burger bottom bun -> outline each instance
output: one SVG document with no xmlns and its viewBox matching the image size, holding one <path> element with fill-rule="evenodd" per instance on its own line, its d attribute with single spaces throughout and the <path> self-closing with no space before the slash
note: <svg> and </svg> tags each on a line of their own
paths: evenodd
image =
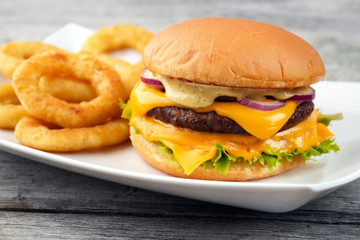
<svg viewBox="0 0 360 240">
<path fill-rule="evenodd" d="M 161 171 L 173 176 L 184 178 L 207 180 L 226 181 L 246 181 L 260 179 L 280 174 L 288 170 L 299 166 L 304 163 L 302 157 L 299 155 L 293 157 L 292 162 L 289 162 L 285 159 L 280 160 L 282 166 L 274 167 L 270 173 L 266 162 L 263 166 L 259 161 L 250 165 L 248 162 L 232 162 L 228 169 L 226 175 L 214 171 L 214 167 L 212 166 L 207 170 L 205 170 L 202 164 L 189 175 L 185 174 L 182 170 L 178 170 L 179 166 L 177 162 L 169 161 L 168 162 L 169 156 L 158 152 L 158 148 L 162 145 L 156 143 L 147 141 L 141 134 L 135 134 L 135 130 L 132 126 L 130 129 L 130 138 L 134 147 L 143 159 L 151 165 Z"/>
</svg>

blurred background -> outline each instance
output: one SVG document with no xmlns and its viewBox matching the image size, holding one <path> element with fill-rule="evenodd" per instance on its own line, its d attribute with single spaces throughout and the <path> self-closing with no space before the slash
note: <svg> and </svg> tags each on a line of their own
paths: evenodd
<svg viewBox="0 0 360 240">
<path fill-rule="evenodd" d="M 231 0 L 199 0 L 195 1 L 187 0 L 176 1 L 172 0 L 100 0 L 54 0 L 50 1 L 42 0 L 2 0 L 0 4 L 0 43 L 18 40 L 40 40 L 70 21 L 95 30 L 100 27 L 126 23 L 139 25 L 156 33 L 169 26 L 187 19 L 208 16 L 217 16 L 243 18 L 261 21 L 280 26 L 300 36 L 312 44 L 318 51 L 324 60 L 327 72 L 327 79 L 339 81 L 360 81 L 360 0 L 305 0 L 301 1 L 291 0 L 245 0 L 241 1 Z"/>
</svg>

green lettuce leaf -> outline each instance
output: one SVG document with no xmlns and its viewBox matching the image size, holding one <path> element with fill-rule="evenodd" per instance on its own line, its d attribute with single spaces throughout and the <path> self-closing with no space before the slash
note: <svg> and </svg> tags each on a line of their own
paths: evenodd
<svg viewBox="0 0 360 240">
<path fill-rule="evenodd" d="M 237 159 L 228 154 L 222 145 L 218 143 L 215 143 L 214 145 L 217 149 L 218 151 L 216 156 L 212 160 L 206 161 L 209 162 L 207 167 L 204 169 L 209 169 L 212 163 L 215 168 L 214 171 L 219 172 L 225 175 L 226 173 L 226 171 L 230 165 L 230 162 L 234 162 Z"/>
<path fill-rule="evenodd" d="M 170 159 L 169 157 L 168 161 L 172 161 L 177 162 L 173 154 L 173 151 L 165 146 L 162 142 L 155 142 L 160 145 L 162 146 L 158 147 L 157 151 L 162 154 L 169 155 Z"/>
<path fill-rule="evenodd" d="M 158 147 L 157 151 L 162 154 L 168 155 L 170 157 L 166 160 L 169 162 L 176 162 L 178 163 L 174 155 L 173 156 L 173 151 L 165 146 L 162 142 L 155 142 L 161 146 L 159 147 Z M 179 163 L 178 171 L 184 171 L 184 170 Z"/>
<path fill-rule="evenodd" d="M 124 102 L 120 99 L 119 102 L 119 107 L 123 110 L 122 113 L 121 117 L 125 119 L 128 119 L 129 120 L 131 116 L 131 109 L 129 105 Z"/>
<path fill-rule="evenodd" d="M 339 151 L 339 146 L 335 143 L 335 139 L 327 139 L 318 145 L 310 148 L 306 151 L 295 150 L 295 151 L 289 153 L 283 152 L 281 153 L 279 149 L 273 152 L 270 149 L 268 145 L 265 145 L 266 151 L 261 153 L 260 157 L 255 157 L 251 160 L 246 162 L 252 164 L 259 161 L 263 165 L 266 163 L 268 166 L 269 173 L 273 170 L 273 168 L 281 165 L 281 159 L 283 158 L 292 163 L 293 156 L 300 155 L 304 161 L 311 160 L 311 156 L 319 156 L 322 154 L 328 153 L 332 151 L 336 152 Z M 218 150 L 217 156 L 214 158 L 205 162 L 204 165 L 207 171 L 210 167 L 212 163 L 215 168 L 214 171 L 217 171 L 225 175 L 228 168 L 232 162 L 239 161 L 246 161 L 241 157 L 236 158 L 228 154 L 222 145 L 218 143 L 213 144 Z"/>
<path fill-rule="evenodd" d="M 331 121 L 337 120 L 341 120 L 343 119 L 343 115 L 342 113 L 330 114 L 325 114 L 321 113 L 318 109 L 318 115 L 319 113 L 317 121 L 321 123 L 322 123 L 327 126 L 329 125 Z"/>
</svg>

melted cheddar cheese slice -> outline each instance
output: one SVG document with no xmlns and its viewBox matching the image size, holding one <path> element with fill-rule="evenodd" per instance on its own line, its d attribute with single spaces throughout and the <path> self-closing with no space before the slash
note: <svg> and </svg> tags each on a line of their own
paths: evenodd
<svg viewBox="0 0 360 240">
<path fill-rule="evenodd" d="M 303 151 L 318 144 L 324 140 L 333 136 L 326 126 L 317 122 L 317 113 L 315 110 L 306 120 L 294 127 L 279 133 L 276 133 L 285 123 L 296 107 L 296 103 L 289 102 L 282 108 L 272 111 L 268 111 L 264 112 L 250 109 L 239 104 L 220 103 L 216 103 L 204 109 L 195 109 L 195 111 L 201 112 L 216 111 L 219 115 L 226 116 L 236 121 L 246 130 L 255 136 L 246 136 L 230 134 L 216 133 L 206 133 L 193 131 L 189 129 L 173 127 L 173 125 L 164 123 L 146 115 L 147 111 L 155 107 L 176 106 L 182 106 L 173 103 L 167 99 L 162 91 L 149 87 L 141 82 L 136 86 L 131 95 L 130 102 L 130 106 L 132 110 L 130 125 L 136 128 L 147 141 L 159 141 L 172 150 L 175 158 L 187 174 L 189 174 L 204 162 L 215 157 L 218 151 L 214 146 L 215 142 L 221 144 L 229 154 L 235 157 L 241 156 L 246 160 L 251 160 L 256 157 L 266 150 L 265 145 L 269 146 L 272 151 L 279 149 L 283 152 L 291 152 L 298 149 Z M 271 116 L 271 112 L 276 116 Z"/>
</svg>

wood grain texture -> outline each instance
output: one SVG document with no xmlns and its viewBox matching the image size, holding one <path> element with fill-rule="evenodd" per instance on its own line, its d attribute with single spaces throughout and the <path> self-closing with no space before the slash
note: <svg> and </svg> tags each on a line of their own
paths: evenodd
<svg viewBox="0 0 360 240">
<path fill-rule="evenodd" d="M 0 239 L 174 239 L 360 239 L 360 179 L 335 191 L 292 212 L 280 214 L 265 213 L 219 205 L 157 193 L 100 180 L 55 168 L 0 151 Z M 93 29 L 114 24 L 127 23 L 136 24 L 155 32 L 173 24 L 191 18 L 206 16 L 221 16 L 245 18 L 268 22 L 285 28 L 299 35 L 316 47 L 324 61 L 327 71 L 327 79 L 339 81 L 360 81 L 360 0 L 317 0 L 295 1 L 278 0 L 244 1 L 228 0 L 171 1 L 159 0 L 153 1 L 109 0 L 95 1 L 55 0 L 51 1 L 39 0 L 5 0 L 0 3 L 0 44 L 10 41 L 27 40 L 40 40 L 68 22 L 74 22 Z"/>
<path fill-rule="evenodd" d="M 339 238 L 344 239 L 356 239 L 359 234 L 360 212 L 360 197 L 359 180 L 348 185 L 293 212 L 281 214 L 265 213 L 197 201 L 143 190 L 96 179 L 44 165 L 7 153 L 0 154 L 0 235 L 6 239 L 76 239 L 115 238 L 120 236 L 131 239 L 138 238 L 157 239 L 182 238 L 204 239 L 233 238 L 244 237 L 260 239 L 265 239 L 269 236 L 284 238 L 329 239 Z"/>
<path fill-rule="evenodd" d="M 72 214 L 29 213 L 4 212 L 2 216 L 8 219 L 8 226 L 0 231 L 3 237 L 12 237 L 14 232 L 18 232 L 21 237 L 12 239 L 93 239 L 99 238 L 114 239 L 229 239 L 293 239 L 297 238 L 314 239 L 355 239 L 359 236 L 352 230 L 359 225 L 352 224 L 332 226 L 322 223 L 316 222 L 314 223 L 297 221 L 293 222 L 288 222 L 275 220 L 267 221 L 244 218 L 230 219 L 208 218 L 160 217 L 153 218 L 147 217 L 94 215 Z M 31 222 L 24 230 L 22 221 Z"/>
</svg>

